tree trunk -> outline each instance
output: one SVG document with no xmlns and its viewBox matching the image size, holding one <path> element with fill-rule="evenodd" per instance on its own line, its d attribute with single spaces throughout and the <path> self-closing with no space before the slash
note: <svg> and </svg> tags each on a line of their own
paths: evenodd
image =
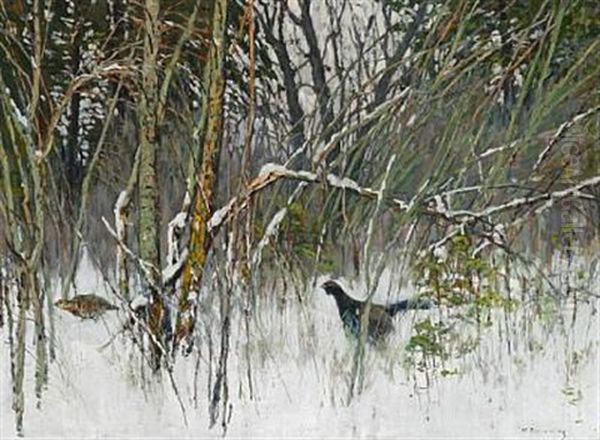
<svg viewBox="0 0 600 440">
<path fill-rule="evenodd" d="M 26 293 L 27 291 L 22 284 L 18 287 L 22 288 L 18 294 L 18 303 L 19 311 L 17 325 L 17 344 L 15 354 L 14 352 L 13 367 L 14 374 L 13 381 L 13 409 L 15 413 L 15 419 L 16 431 L 18 436 L 23 436 L 23 427 L 24 405 L 25 406 L 23 385 L 24 385 L 25 352 L 26 324 L 26 314 L 27 304 Z"/>
<path fill-rule="evenodd" d="M 227 48 L 226 29 L 228 6 L 228 0 L 217 0 L 215 4 L 212 27 L 212 44 L 205 73 L 205 82 L 208 92 L 203 101 L 203 119 L 201 123 L 202 161 L 199 177 L 196 181 L 194 206 L 191 228 L 190 253 L 184 269 L 183 282 L 183 290 L 179 305 L 179 313 L 175 335 L 175 344 L 190 335 L 195 323 L 195 319 L 192 315 L 191 304 L 189 300 L 189 292 L 200 288 L 202 273 L 207 257 L 211 242 L 211 238 L 206 225 L 214 210 L 214 202 L 218 178 L 218 164 L 220 153 L 223 122 L 225 79 L 224 59 Z"/>
<path fill-rule="evenodd" d="M 164 304 L 161 296 L 159 214 L 159 197 L 157 185 L 157 169 L 156 171 L 158 142 L 157 119 L 158 88 L 157 71 L 157 58 L 159 46 L 159 25 L 158 21 L 159 7 L 159 0 L 146 0 L 144 50 L 144 57 L 142 69 L 142 80 L 143 86 L 140 92 L 139 120 L 140 136 L 139 199 L 139 238 L 140 256 L 145 262 L 150 264 L 146 281 L 151 297 L 151 306 L 149 312 L 149 327 L 159 344 L 163 342 L 162 325 L 164 314 Z M 161 350 L 154 341 L 151 345 L 151 361 L 154 371 L 158 370 L 160 363 Z"/>
</svg>

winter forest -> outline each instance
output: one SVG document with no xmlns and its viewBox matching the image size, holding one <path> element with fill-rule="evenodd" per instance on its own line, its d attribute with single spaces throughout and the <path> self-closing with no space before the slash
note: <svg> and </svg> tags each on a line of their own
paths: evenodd
<svg viewBox="0 0 600 440">
<path fill-rule="evenodd" d="M 184 0 L 0 0 L 0 437 L 106 438 L 181 437 L 596 438 L 600 435 L 600 357 L 600 3 L 596 0 Z"/>
</svg>

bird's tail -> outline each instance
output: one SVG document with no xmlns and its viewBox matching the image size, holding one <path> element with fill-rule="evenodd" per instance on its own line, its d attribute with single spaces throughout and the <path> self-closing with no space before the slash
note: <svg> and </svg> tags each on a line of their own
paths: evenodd
<svg viewBox="0 0 600 440">
<path fill-rule="evenodd" d="M 393 316 L 397 313 L 401 311 L 411 310 L 418 309 L 428 309 L 432 307 L 431 301 L 424 298 L 417 297 L 400 301 L 389 305 L 386 308 L 387 313 Z"/>
</svg>

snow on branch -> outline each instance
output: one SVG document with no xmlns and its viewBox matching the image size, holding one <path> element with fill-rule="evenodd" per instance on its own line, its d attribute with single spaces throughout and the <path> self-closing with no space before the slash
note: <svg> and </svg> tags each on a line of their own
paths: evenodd
<svg viewBox="0 0 600 440">
<path fill-rule="evenodd" d="M 489 149 L 481 153 L 476 155 L 477 160 L 478 159 L 483 159 L 494 155 L 501 152 L 515 149 L 519 144 L 522 140 L 518 140 L 512 142 L 508 144 L 502 145 L 498 147 L 489 148 Z"/>
<path fill-rule="evenodd" d="M 544 149 L 539 155 L 533 167 L 533 171 L 536 172 L 542 163 L 550 153 L 552 149 L 568 130 L 577 123 L 587 118 L 600 111 L 600 105 L 587 110 L 586 112 L 580 113 L 575 116 L 570 120 L 562 124 L 557 130 Z"/>
<path fill-rule="evenodd" d="M 308 171 L 301 170 L 299 171 L 291 170 L 282 165 L 271 163 L 264 165 L 258 175 L 250 184 L 246 195 L 234 197 L 223 207 L 215 212 L 208 222 L 208 230 L 213 231 L 226 221 L 240 200 L 244 200 L 239 208 L 244 208 L 248 197 L 277 181 L 283 178 L 288 179 L 311 183 L 318 183 L 322 180 L 318 174 Z M 379 191 L 368 187 L 362 187 L 355 181 L 346 177 L 340 177 L 333 174 L 327 174 L 325 177 L 326 183 L 335 188 L 347 190 L 368 198 L 375 199 L 379 196 Z M 388 202 L 404 211 L 409 210 L 409 204 L 403 200 L 397 198 L 393 198 Z"/>
<path fill-rule="evenodd" d="M 121 238 L 117 232 L 113 229 L 105 217 L 102 217 L 102 221 L 110 235 L 115 239 L 120 249 L 137 263 L 150 283 L 151 277 L 151 271 L 157 271 L 157 269 L 154 265 L 138 256 L 134 251 L 130 249 L 127 245 Z M 152 286 L 156 288 L 158 286 Z"/>
<path fill-rule="evenodd" d="M 460 217 L 483 218 L 498 214 L 508 210 L 514 209 L 530 205 L 534 205 L 540 202 L 545 202 L 541 207 L 536 208 L 536 213 L 540 213 L 543 210 L 548 208 L 557 201 L 571 197 L 576 197 L 580 198 L 586 196 L 582 191 L 583 189 L 600 184 L 600 175 L 583 180 L 577 184 L 563 190 L 554 191 L 532 196 L 524 197 L 520 197 L 499 205 L 491 206 L 479 212 L 463 211 L 448 211 L 454 217 Z"/>
<path fill-rule="evenodd" d="M 463 210 L 453 210 L 447 207 L 441 200 L 445 193 L 426 198 L 422 210 L 424 214 L 443 218 L 453 223 L 471 223 L 475 221 L 482 221 L 489 224 L 490 217 L 525 206 L 531 206 L 543 203 L 540 207 L 536 208 L 536 214 L 551 206 L 556 201 L 571 197 L 581 198 L 586 196 L 584 189 L 600 184 L 600 175 L 583 180 L 577 184 L 565 189 L 536 195 L 516 198 L 500 204 L 491 206 L 479 211 Z M 282 165 L 271 163 L 264 165 L 258 175 L 250 184 L 246 194 L 232 198 L 225 206 L 215 212 L 208 222 L 208 230 L 212 232 L 227 221 L 234 209 L 244 209 L 250 196 L 281 179 L 288 179 L 311 183 L 319 183 L 323 179 L 316 173 L 303 170 L 291 170 Z M 380 191 L 367 187 L 362 187 L 355 181 L 346 177 L 340 177 L 333 174 L 327 174 L 324 178 L 327 184 L 334 188 L 351 191 L 358 195 L 375 200 L 379 197 Z M 414 206 L 414 199 L 408 203 L 400 198 L 391 198 L 386 200 L 387 203 L 406 212 Z M 472 191 L 473 187 L 467 187 L 465 191 Z"/>
</svg>

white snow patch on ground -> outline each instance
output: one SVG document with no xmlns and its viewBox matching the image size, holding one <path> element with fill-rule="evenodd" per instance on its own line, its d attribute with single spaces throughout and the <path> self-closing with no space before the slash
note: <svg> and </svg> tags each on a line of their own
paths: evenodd
<svg viewBox="0 0 600 440">
<path fill-rule="evenodd" d="M 365 438 L 599 438 L 599 407 L 598 316 L 591 305 L 580 304 L 574 326 L 570 322 L 571 310 L 565 311 L 563 325 L 535 322 L 517 313 L 509 327 L 522 337 L 510 339 L 512 354 L 508 354 L 504 319 L 482 333 L 480 349 L 450 364 L 460 370 L 460 375 L 433 378 L 427 387 L 427 377 L 421 373 L 407 373 L 402 364 L 413 321 L 430 315 L 433 320 L 437 311 L 410 312 L 396 319 L 396 332 L 385 351 L 368 350 L 365 393 L 346 405 L 353 350 L 341 327 L 333 299 L 318 289 L 306 293 L 304 307 L 289 305 L 279 312 L 274 304 L 262 305 L 264 311 L 253 329 L 251 343 L 254 400 L 249 399 L 242 325 L 234 318 L 229 374 L 229 390 L 232 413 L 227 438 L 283 437 L 320 438 L 360 437 Z M 186 408 L 190 426 L 184 426 L 181 413 L 166 375 L 156 384 L 140 386 L 140 362 L 129 342 L 118 336 L 105 350 L 98 350 L 119 326 L 124 313 L 111 313 L 103 322 L 83 321 L 57 310 L 57 359 L 50 367 L 50 383 L 37 410 L 33 393 L 33 349 L 27 353 L 25 435 L 32 438 L 201 438 L 222 436 L 220 426 L 208 429 L 207 342 L 200 344 L 202 357 L 198 385 L 198 408 L 194 408 L 194 370 L 197 354 L 176 360 L 176 380 Z M 1 333 L 3 347 L 0 351 L 0 438 L 10 438 L 14 433 L 7 333 Z M 96 275 L 88 272 L 81 290 L 99 289 L 101 283 Z M 209 324 L 217 353 L 218 319 Z M 295 293 L 288 292 L 288 304 L 295 304 Z"/>
</svg>

